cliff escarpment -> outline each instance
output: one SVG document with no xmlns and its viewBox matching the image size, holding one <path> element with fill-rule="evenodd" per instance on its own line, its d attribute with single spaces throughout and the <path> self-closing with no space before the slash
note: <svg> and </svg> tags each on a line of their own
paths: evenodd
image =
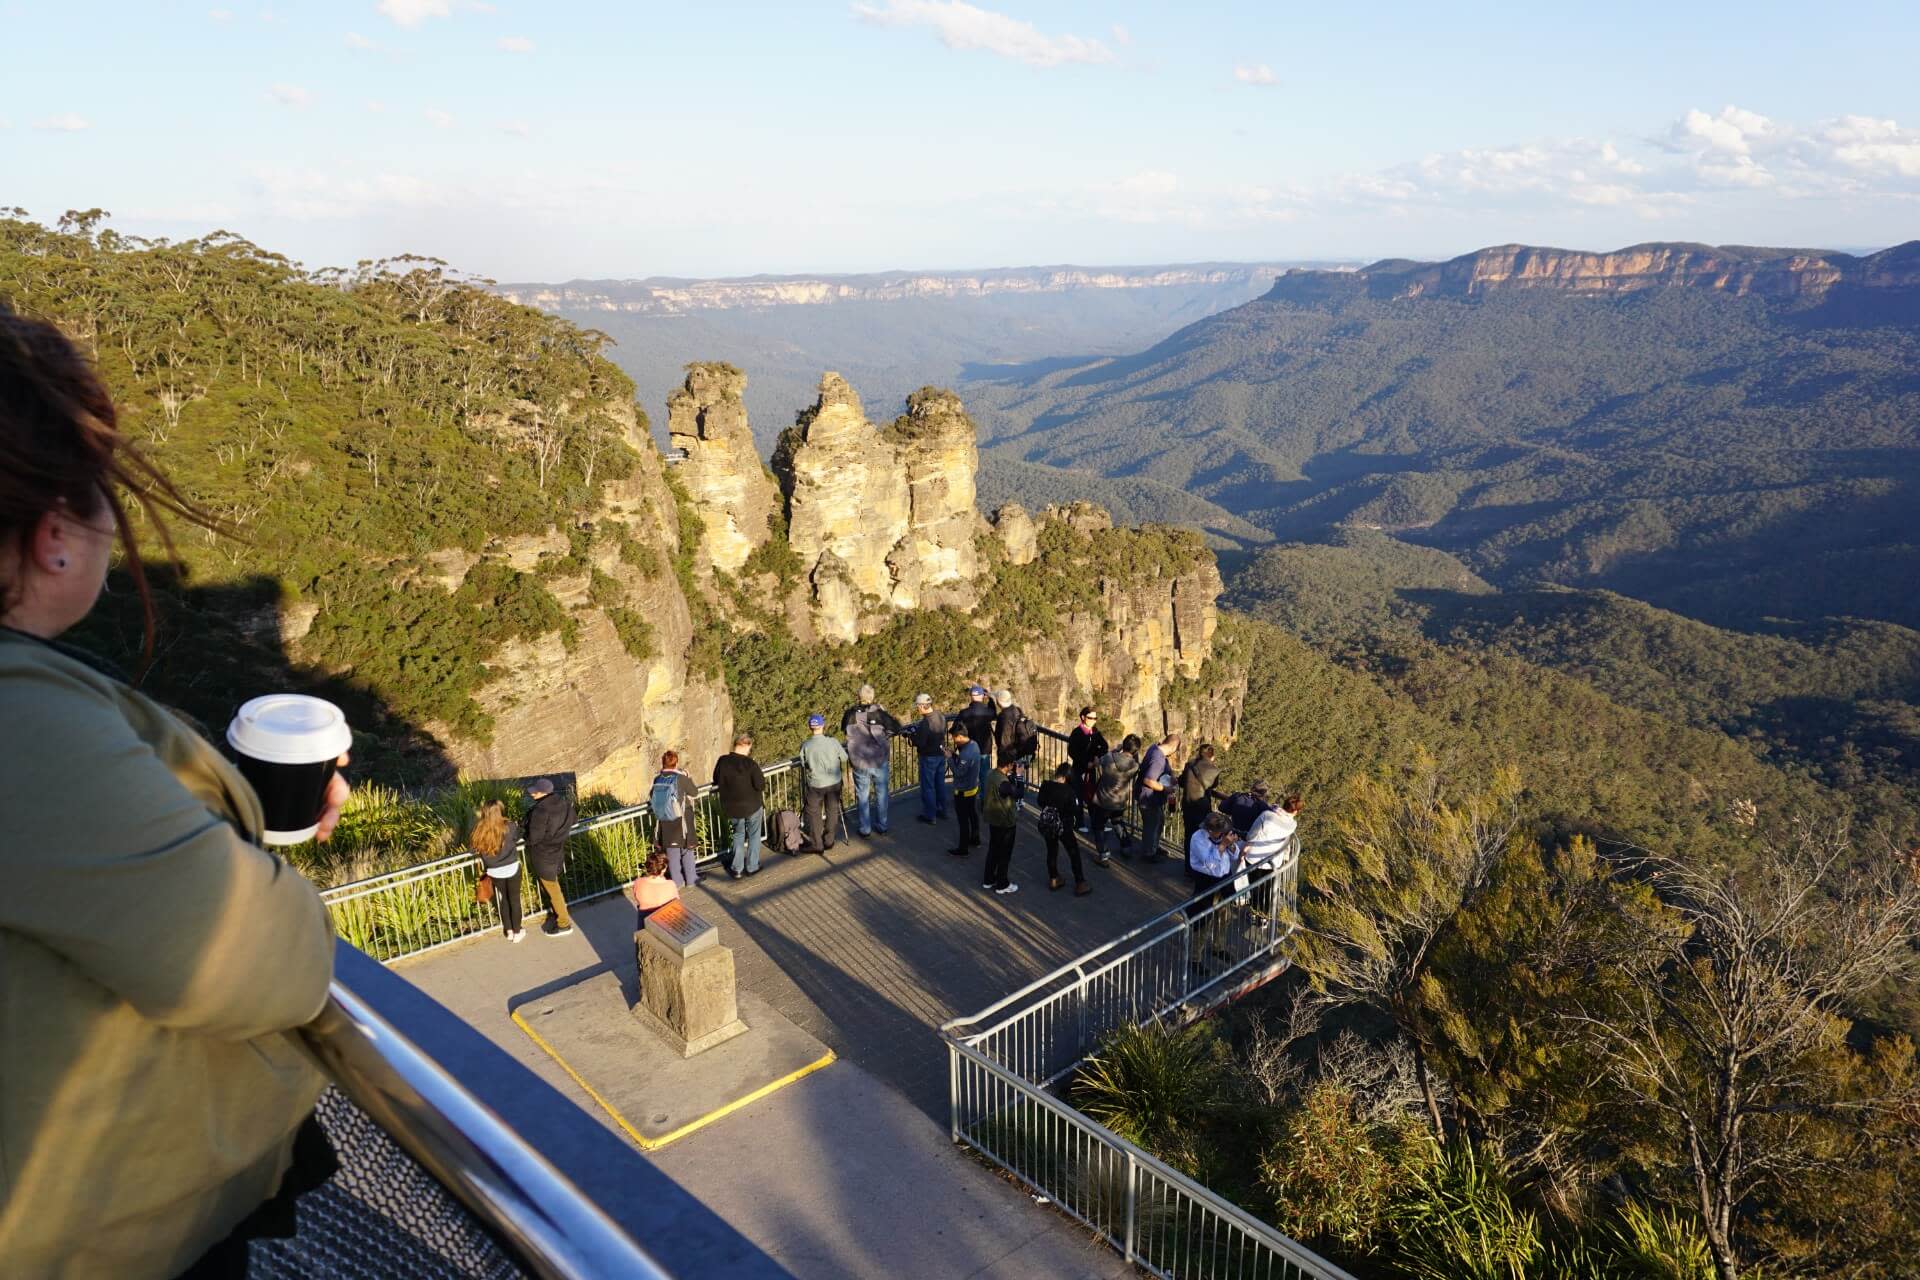
<svg viewBox="0 0 1920 1280">
<path fill-rule="evenodd" d="M 1276 281 L 1266 300 L 1309 302 L 1361 296 L 1383 299 L 1430 297 L 1469 299 L 1499 291 L 1537 289 L 1589 295 L 1615 295 L 1650 289 L 1680 287 L 1781 299 L 1819 299 L 1842 285 L 1871 290 L 1920 290 L 1920 240 L 1864 257 L 1825 251 L 1654 242 L 1610 252 L 1588 252 L 1519 245 L 1494 246 L 1439 263 L 1387 260 L 1351 272 L 1291 271 Z"/>
</svg>

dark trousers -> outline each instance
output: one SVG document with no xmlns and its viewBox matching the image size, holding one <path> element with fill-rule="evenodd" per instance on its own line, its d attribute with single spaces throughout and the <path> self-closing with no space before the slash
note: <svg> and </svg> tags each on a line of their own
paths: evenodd
<svg viewBox="0 0 1920 1280">
<path fill-rule="evenodd" d="M 1047 871 L 1050 880 L 1059 879 L 1058 856 L 1063 846 L 1068 856 L 1075 884 L 1085 883 L 1084 869 L 1079 844 L 1070 826 L 1058 836 L 1043 833 L 1046 847 Z"/>
<path fill-rule="evenodd" d="M 989 830 L 987 859 L 983 882 L 997 889 L 1006 887 L 1009 883 L 1009 868 L 1018 827 L 990 826 Z"/>
<path fill-rule="evenodd" d="M 496 905 L 505 931 L 510 934 L 521 929 L 523 918 L 522 889 L 523 877 L 520 873 L 507 878 L 493 880 Z"/>
<path fill-rule="evenodd" d="M 1156 802 L 1141 802 L 1139 806 L 1142 828 L 1141 849 L 1143 856 L 1151 858 L 1159 856 L 1161 851 L 1160 847 L 1167 811 L 1167 803 L 1163 800 Z"/>
<path fill-rule="evenodd" d="M 807 787 L 805 798 L 805 827 L 808 850 L 817 852 L 832 848 L 834 843 L 834 827 L 841 803 L 842 787 L 836 784 L 830 787 Z"/>
<path fill-rule="evenodd" d="M 956 791 L 951 797 L 958 830 L 956 848 L 963 851 L 980 846 L 979 793 L 977 789 L 970 796 Z"/>
<path fill-rule="evenodd" d="M 1121 826 L 1122 812 L 1106 809 L 1096 802 L 1089 806 L 1090 830 L 1090 841 L 1097 861 L 1108 858 L 1107 835 L 1110 828 L 1114 834 L 1114 844 L 1123 851 L 1125 843 L 1125 831 Z"/>
</svg>

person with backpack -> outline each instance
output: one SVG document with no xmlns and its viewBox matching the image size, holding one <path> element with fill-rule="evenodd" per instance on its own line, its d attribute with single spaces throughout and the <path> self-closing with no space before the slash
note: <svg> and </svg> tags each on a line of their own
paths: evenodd
<svg viewBox="0 0 1920 1280">
<path fill-rule="evenodd" d="M 915 699 L 916 719 L 906 731 L 918 757 L 921 810 L 918 821 L 929 825 L 945 819 L 948 807 L 947 758 L 948 727 L 946 717 L 935 709 L 930 694 L 920 692 Z"/>
<path fill-rule="evenodd" d="M 994 731 L 999 709 L 989 697 L 984 687 L 976 683 L 968 689 L 969 701 L 952 719 L 966 726 L 969 739 L 981 753 L 984 768 L 990 768 L 993 763 Z"/>
<path fill-rule="evenodd" d="M 1120 747 L 1101 758 L 1096 767 L 1096 785 L 1090 814 L 1096 866 L 1110 865 L 1111 855 L 1107 846 L 1107 831 L 1114 830 L 1116 851 L 1128 854 L 1124 831 L 1121 826 L 1122 817 L 1138 778 L 1140 739 L 1130 734 L 1124 738 Z"/>
<path fill-rule="evenodd" d="M 1070 861 L 1076 896 L 1084 896 L 1092 890 L 1086 880 L 1079 847 L 1074 831 L 1074 817 L 1077 806 L 1072 763 L 1062 762 L 1055 770 L 1052 778 L 1042 783 L 1037 794 L 1038 826 L 1046 847 L 1049 889 L 1056 891 L 1065 886 L 1059 874 L 1058 858 L 1063 845 Z"/>
<path fill-rule="evenodd" d="M 858 692 L 858 703 L 843 715 L 842 728 L 852 766 L 858 830 L 862 837 L 887 833 L 888 827 L 890 783 L 891 739 L 903 731 L 900 722 L 875 701 L 875 689 L 869 684 L 863 684 Z"/>
<path fill-rule="evenodd" d="M 765 833 L 765 796 L 767 785 L 764 773 L 752 756 L 754 737 L 745 731 L 737 733 L 732 750 L 715 762 L 712 778 L 722 813 L 729 822 L 731 859 L 728 868 L 733 880 L 758 872 L 760 847 Z"/>
<path fill-rule="evenodd" d="M 1000 761 L 1024 764 L 1031 761 L 1037 752 L 1039 743 L 1039 728 L 1014 701 L 1010 689 L 1001 689 L 994 695 L 999 708 L 994 727 L 995 753 Z"/>
<path fill-rule="evenodd" d="M 953 746 L 951 758 L 953 808 L 957 825 L 957 844 L 949 852 L 956 856 L 966 856 L 981 843 L 980 836 L 979 794 L 984 766 L 980 750 L 971 740 L 964 722 L 955 722 L 951 732 Z"/>
<path fill-rule="evenodd" d="M 982 887 L 1003 896 L 1018 892 L 1018 885 L 1009 879 L 1010 864 L 1016 838 L 1019 809 L 1027 788 L 1025 772 L 1021 766 L 1004 761 L 986 774 L 982 789 L 983 809 L 988 831 L 988 849 Z"/>
<path fill-rule="evenodd" d="M 1180 798 L 1183 824 L 1182 846 L 1190 849 L 1192 836 L 1201 829 L 1207 815 L 1212 812 L 1220 770 L 1215 762 L 1216 750 L 1212 744 L 1201 744 L 1180 774 L 1179 782 Z"/>
<path fill-rule="evenodd" d="M 468 839 L 468 849 L 479 858 L 482 872 L 492 884 L 493 895 L 507 941 L 517 943 L 525 938 L 522 927 L 522 871 L 518 847 L 520 835 L 519 825 L 505 817 L 504 806 L 497 800 L 482 806 Z"/>
<path fill-rule="evenodd" d="M 690 776 L 678 768 L 678 751 L 668 750 L 662 754 L 661 770 L 654 779 L 650 791 L 650 804 L 656 824 L 654 844 L 665 852 L 669 874 L 674 884 L 682 888 L 689 888 L 697 884 L 697 832 L 695 812 L 698 791 Z"/>
<path fill-rule="evenodd" d="M 843 797 L 845 774 L 851 763 L 846 749 L 839 740 L 825 734 L 825 716 L 815 713 L 808 718 L 810 736 L 802 746 L 799 755 L 805 792 L 805 819 L 807 842 L 803 852 L 824 853 L 835 845 L 834 822 L 836 816 L 844 826 Z"/>
<path fill-rule="evenodd" d="M 1171 761 L 1178 751 L 1181 739 L 1177 732 L 1168 732 L 1160 742 L 1148 747 L 1139 771 L 1137 799 L 1142 821 L 1142 849 L 1147 857 L 1158 856 L 1169 802 L 1176 786 L 1176 780 Z"/>
<path fill-rule="evenodd" d="M 527 860 L 546 897 L 550 914 L 541 931 L 549 937 L 567 936 L 574 931 L 566 898 L 559 882 L 565 863 L 566 841 L 577 816 L 572 798 L 556 789 L 552 779 L 540 778 L 527 786 L 526 795 L 533 802 L 525 815 Z"/>
<path fill-rule="evenodd" d="M 1092 706 L 1082 707 L 1077 725 L 1069 734 L 1067 746 L 1068 757 L 1075 769 L 1078 827 L 1083 832 L 1089 831 L 1093 786 L 1093 771 L 1095 763 L 1109 752 L 1109 745 L 1098 727 L 1099 716 Z"/>
</svg>

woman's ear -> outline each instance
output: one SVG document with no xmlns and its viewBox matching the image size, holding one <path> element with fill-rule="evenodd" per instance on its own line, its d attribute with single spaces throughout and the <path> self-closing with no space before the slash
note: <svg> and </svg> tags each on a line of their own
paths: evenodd
<svg viewBox="0 0 1920 1280">
<path fill-rule="evenodd" d="M 47 574 L 65 573 L 71 566 L 74 558 L 72 521 L 61 509 L 45 511 L 35 523 L 26 540 L 26 561 L 37 571 Z"/>
</svg>

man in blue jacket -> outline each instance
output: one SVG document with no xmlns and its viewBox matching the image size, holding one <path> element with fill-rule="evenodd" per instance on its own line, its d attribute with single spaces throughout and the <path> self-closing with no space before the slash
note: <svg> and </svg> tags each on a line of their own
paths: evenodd
<svg viewBox="0 0 1920 1280">
<path fill-rule="evenodd" d="M 953 807 L 957 823 L 957 845 L 948 852 L 958 856 L 966 856 L 980 844 L 980 789 L 983 773 L 982 754 L 977 744 L 972 741 L 964 723 L 955 723 L 952 729 L 953 748 L 951 758 Z"/>
</svg>

